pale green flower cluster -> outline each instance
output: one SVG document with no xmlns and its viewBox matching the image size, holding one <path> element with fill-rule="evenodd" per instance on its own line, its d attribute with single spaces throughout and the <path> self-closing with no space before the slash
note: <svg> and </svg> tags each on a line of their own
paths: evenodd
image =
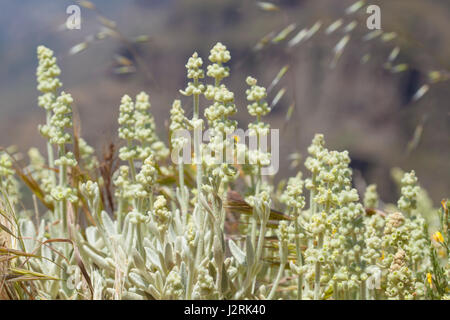
<svg viewBox="0 0 450 320">
<path fill-rule="evenodd" d="M 37 51 L 38 59 L 39 63 L 36 74 L 38 83 L 37 89 L 43 93 L 44 95 L 39 98 L 39 105 L 45 109 L 49 110 L 51 103 L 55 98 L 54 96 L 56 92 L 62 85 L 62 84 L 58 77 L 61 73 L 60 69 L 56 63 L 57 59 L 56 58 L 53 51 L 43 46 L 38 46 Z"/>
<path fill-rule="evenodd" d="M 156 199 L 154 203 L 154 208 L 153 213 L 152 213 L 158 229 L 161 233 L 165 232 L 169 226 L 169 222 L 171 217 L 171 213 L 168 209 L 167 206 L 167 202 L 164 196 L 160 195 Z"/>
<path fill-rule="evenodd" d="M 156 179 L 157 171 L 155 167 L 156 164 L 155 161 L 153 154 L 150 154 L 145 160 L 139 173 L 136 177 L 137 182 L 141 184 L 144 188 L 149 187 L 156 183 Z"/>
<path fill-rule="evenodd" d="M 219 178 L 226 184 L 235 179 L 236 171 L 233 166 L 229 165 L 225 160 L 230 158 L 234 160 L 235 154 L 233 150 L 235 142 L 231 136 L 237 128 L 237 122 L 228 118 L 235 114 L 237 110 L 234 100 L 234 93 L 228 90 L 226 86 L 220 82 L 229 75 L 229 68 L 222 65 L 231 59 L 230 53 L 223 44 L 217 43 L 210 51 L 209 59 L 212 64 L 207 67 L 207 75 L 214 79 L 214 85 L 207 85 L 204 95 L 207 100 L 212 100 L 213 104 L 206 108 L 204 113 L 205 117 L 208 121 L 210 135 L 208 144 L 204 149 L 203 157 L 205 161 L 206 169 L 213 176 Z"/>
<path fill-rule="evenodd" d="M 409 173 L 405 173 L 401 181 L 402 186 L 401 191 L 401 197 L 399 200 L 397 205 L 399 209 L 411 215 L 412 210 L 416 209 L 417 197 L 421 188 L 417 184 L 417 178 L 414 170 Z"/>
<path fill-rule="evenodd" d="M 407 259 L 405 251 L 399 249 L 396 253 L 389 269 L 388 280 L 387 284 L 386 293 L 389 299 L 402 300 L 414 300 L 414 285 L 412 277 L 412 273 L 409 269 L 406 264 L 406 259 Z"/>
<path fill-rule="evenodd" d="M 115 192 L 115 196 L 120 199 L 124 200 L 129 199 L 133 197 L 133 195 L 128 192 L 130 184 L 131 183 L 129 179 L 129 167 L 124 165 L 120 166 L 116 173 L 116 176 L 114 180 Z"/>
<path fill-rule="evenodd" d="M 196 51 L 189 59 L 186 65 L 188 79 L 193 79 L 194 82 L 189 82 L 185 90 L 180 90 L 180 93 L 187 96 L 195 95 L 199 95 L 203 93 L 205 89 L 205 86 L 199 82 L 199 78 L 200 79 L 204 78 L 204 72 L 202 68 L 203 62 L 202 58 L 199 57 Z"/>
<path fill-rule="evenodd" d="M 270 128 L 269 124 L 267 124 L 261 121 L 261 116 L 267 115 L 270 111 L 268 104 L 265 100 L 267 96 L 266 89 L 263 87 L 257 85 L 257 81 L 255 78 L 248 76 L 246 81 L 250 88 L 246 90 L 247 100 L 250 102 L 255 101 L 247 106 L 249 114 L 256 117 L 256 121 L 248 124 L 249 133 L 249 137 L 256 137 L 257 141 L 257 148 L 248 150 L 248 158 L 250 164 L 255 164 L 258 170 L 262 167 L 270 165 L 271 153 L 261 148 L 261 139 L 267 139 Z"/>
<path fill-rule="evenodd" d="M 375 265 L 380 262 L 383 255 L 382 251 L 379 250 L 382 248 L 383 240 L 382 236 L 385 225 L 385 220 L 381 216 L 376 213 L 364 220 L 365 230 L 364 239 L 366 247 L 362 257 L 368 265 Z"/>
<path fill-rule="evenodd" d="M 378 208 L 379 200 L 378 194 L 377 192 L 376 185 L 372 184 L 366 188 L 366 190 L 364 196 L 364 206 L 367 208 L 375 209 Z"/>
<path fill-rule="evenodd" d="M 83 138 L 79 138 L 78 143 L 82 167 L 86 170 L 91 171 L 98 167 L 99 165 L 98 159 L 96 157 L 94 148 L 87 143 Z"/>
<path fill-rule="evenodd" d="M 408 220 L 407 223 L 410 231 L 409 236 L 409 240 L 408 244 L 405 249 L 411 262 L 412 267 L 415 272 L 424 272 L 430 269 L 431 263 L 429 256 L 429 238 L 427 234 L 426 226 L 426 222 L 424 218 L 420 216 L 415 216 L 413 220 Z"/>
<path fill-rule="evenodd" d="M 156 133 L 155 121 L 152 115 L 149 111 L 151 105 L 149 101 L 149 96 L 145 92 L 141 92 L 136 96 L 135 111 L 136 140 L 138 140 L 141 144 L 138 148 L 139 159 L 144 160 L 151 154 L 154 155 L 156 160 L 161 160 L 167 157 L 169 153 L 169 151 L 163 142 L 161 141 Z"/>
<path fill-rule="evenodd" d="M 302 174 L 300 171 L 296 176 L 289 179 L 286 189 L 282 195 L 280 200 L 285 203 L 288 207 L 293 208 L 295 213 L 297 213 L 303 209 L 305 205 L 305 198 L 303 195 L 303 190 L 304 182 L 302 179 Z"/>
<path fill-rule="evenodd" d="M 62 92 L 52 107 L 53 113 L 50 123 L 48 134 L 51 143 L 59 145 L 67 144 L 71 142 L 71 135 L 64 130 L 67 128 L 71 128 L 73 125 L 71 117 L 72 110 L 71 105 L 73 102 L 71 95 L 66 93 Z"/>
<path fill-rule="evenodd" d="M 133 102 L 130 96 L 126 95 L 122 97 L 118 122 L 120 126 L 119 129 L 119 137 L 127 142 L 127 145 L 122 147 L 119 151 L 119 157 L 123 160 L 131 161 L 135 159 L 145 160 L 152 153 L 157 160 L 165 159 L 168 155 L 169 151 L 162 141 L 157 136 L 155 128 L 154 117 L 147 111 L 150 107 L 149 97 L 144 91 L 136 96 L 136 102 Z M 133 141 L 139 142 L 139 145 L 135 145 Z"/>
<path fill-rule="evenodd" d="M 287 221 L 281 221 L 279 224 L 278 230 L 277 231 L 277 235 L 279 239 L 280 247 L 286 249 L 286 252 L 290 242 L 291 234 L 289 227 L 289 225 Z M 287 251 L 285 255 L 286 257 L 287 255 Z"/>
<path fill-rule="evenodd" d="M 15 172 L 13 168 L 13 162 L 11 158 L 8 154 L 4 152 L 0 152 L 0 185 L 1 189 L 5 191 L 9 196 L 9 201 L 15 204 L 19 201 L 20 197 L 19 187 L 17 179 L 14 176 Z"/>
<path fill-rule="evenodd" d="M 207 68 L 207 76 L 216 79 L 216 87 L 220 82 L 221 80 L 229 76 L 229 68 L 224 66 L 223 67 L 223 63 L 227 63 L 231 58 L 230 52 L 227 49 L 223 44 L 219 42 L 211 49 L 210 54 L 208 58 L 213 64 L 209 65 Z M 208 85 L 208 90 L 210 87 Z"/>
<path fill-rule="evenodd" d="M 49 170 L 45 166 L 45 160 L 37 148 L 31 148 L 28 152 L 28 156 L 30 160 L 29 170 L 30 174 L 39 184 L 45 195 L 43 199 L 47 202 L 51 202 L 52 198 L 50 194 L 53 187 L 53 180 Z"/>
<path fill-rule="evenodd" d="M 176 150 L 180 150 L 188 142 L 187 138 L 179 135 L 177 137 L 176 132 L 182 130 L 187 130 L 186 122 L 188 121 L 184 114 L 184 110 L 181 106 L 181 100 L 174 100 L 172 107 L 170 111 L 170 128 L 169 126 L 170 132 L 171 142 L 172 148 Z"/>
<path fill-rule="evenodd" d="M 409 240 L 408 226 L 405 222 L 405 216 L 400 212 L 395 212 L 390 214 L 386 219 L 386 222 L 384 230 L 383 243 L 384 248 L 390 248 L 395 251 L 393 253 L 399 248 L 405 247 Z M 390 263 L 389 257 L 387 257 L 387 261 Z"/>
<path fill-rule="evenodd" d="M 246 90 L 247 100 L 253 102 L 247 106 L 249 114 L 256 117 L 266 116 L 270 111 L 268 104 L 265 100 L 267 93 L 265 88 L 257 85 L 257 80 L 252 77 L 247 77 L 246 81 L 250 88 Z"/>
<path fill-rule="evenodd" d="M 199 299 L 207 297 L 214 294 L 215 288 L 214 278 L 210 275 L 208 269 L 207 269 L 203 266 L 201 266 L 198 273 L 198 279 L 196 284 L 194 288 L 194 293 L 193 297 L 197 299 Z"/>
<path fill-rule="evenodd" d="M 42 135 L 48 139 L 53 144 L 60 146 L 71 142 L 71 137 L 69 133 L 65 132 L 65 129 L 72 127 L 71 113 L 72 113 L 71 105 L 73 102 L 71 95 L 63 92 L 58 96 L 58 89 L 63 86 L 58 77 L 61 72 L 56 63 L 56 59 L 53 55 L 53 51 L 43 46 L 39 46 L 37 50 L 39 64 L 36 72 L 38 84 L 37 89 L 43 93 L 39 98 L 38 103 L 40 107 L 44 108 L 47 112 L 47 123 L 39 128 Z"/>
<path fill-rule="evenodd" d="M 136 120 L 134 116 L 134 104 L 130 96 L 124 95 L 121 100 L 119 111 L 119 115 L 118 122 L 120 126 L 119 129 L 119 137 L 127 141 L 127 145 L 120 148 L 119 152 L 119 156 L 121 160 L 132 160 L 138 156 L 137 148 L 132 143 L 136 136 Z"/>
</svg>

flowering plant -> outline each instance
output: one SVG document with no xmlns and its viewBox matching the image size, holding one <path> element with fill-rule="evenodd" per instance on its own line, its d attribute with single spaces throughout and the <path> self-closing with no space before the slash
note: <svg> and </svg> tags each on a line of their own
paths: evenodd
<svg viewBox="0 0 450 320">
<path fill-rule="evenodd" d="M 195 52 L 186 64 L 189 83 L 180 93 L 193 98 L 192 119 L 186 118 L 181 100 L 175 100 L 170 111 L 169 145 L 158 137 L 148 94 L 142 92 L 134 99 L 127 95 L 121 99 L 118 136 L 124 142 L 119 151 L 120 167 L 115 170 L 99 162 L 87 142 L 73 133 L 71 95 L 61 91 L 60 70 L 51 50 L 43 46 L 38 47 L 38 90 L 42 93 L 37 103 L 46 111 L 46 123 L 38 129 L 47 142 L 47 155 L 43 156 L 36 148 L 28 150 L 29 164 L 23 169 L 14 154 L 3 148 L 0 155 L 0 208 L 2 268 L 1 295 L 11 299 L 402 299 L 449 299 L 449 233 L 448 202 L 444 200 L 431 237 L 427 226 L 439 209 L 431 208 L 426 193 L 419 185 L 414 171 L 400 174 L 401 197 L 396 205 L 382 205 L 374 185 L 368 186 L 362 200 L 353 185 L 349 153 L 326 149 L 324 135 L 317 134 L 312 141 L 305 164 L 309 174 L 298 173 L 275 188 L 262 172 L 271 162 L 271 151 L 262 145 L 269 132 L 269 125 L 261 119 L 271 111 L 266 101 L 267 91 L 252 77 L 247 78 L 248 113 L 256 119 L 249 126 L 249 136 L 256 140 L 255 148 L 245 147 L 234 134 L 238 123 L 231 118 L 237 111 L 234 95 L 223 82 L 231 72 L 225 64 L 232 58 L 224 44 L 218 43 L 211 50 L 206 75 L 213 83 L 207 83 L 201 57 Z M 23 184 L 31 190 L 35 215 L 20 204 L 27 192 L 21 192 Z M 193 151 L 195 163 L 186 163 L 183 155 L 186 145 L 189 155 Z M 180 135 L 179 131 L 193 132 L 193 150 L 189 146 L 190 137 Z M 202 129 L 210 129 L 209 143 L 202 142 Z M 232 159 L 243 158 L 244 162 L 225 162 L 224 158 L 230 151 Z"/>
</svg>

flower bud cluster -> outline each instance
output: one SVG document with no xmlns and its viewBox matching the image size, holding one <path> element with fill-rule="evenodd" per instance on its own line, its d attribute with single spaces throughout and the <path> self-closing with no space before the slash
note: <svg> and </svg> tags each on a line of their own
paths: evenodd
<svg viewBox="0 0 450 320">
<path fill-rule="evenodd" d="M 188 121 L 184 114 L 184 110 L 181 106 L 181 100 L 174 100 L 170 113 L 170 128 L 169 126 L 171 143 L 173 149 L 179 150 L 188 142 L 186 137 L 181 136 L 177 136 L 177 131 L 182 130 L 187 130 L 186 124 Z"/>
<path fill-rule="evenodd" d="M 13 162 L 10 155 L 4 152 L 0 152 L 0 186 L 8 195 L 9 200 L 10 199 L 11 203 L 17 203 L 20 198 L 20 195 L 18 182 L 14 176 Z"/>
<path fill-rule="evenodd" d="M 33 177 L 39 184 L 41 188 L 45 195 L 44 198 L 45 201 L 48 202 L 52 201 L 52 197 L 50 196 L 51 190 L 53 187 L 53 181 L 50 172 L 46 167 L 44 157 L 42 156 L 37 148 L 30 148 L 28 152 L 28 156 L 30 160 L 30 172 Z"/>
<path fill-rule="evenodd" d="M 259 168 L 270 165 L 271 155 L 261 142 L 263 139 L 267 139 L 269 132 L 270 126 L 261 121 L 261 116 L 267 115 L 270 111 L 268 104 L 263 100 L 267 97 L 266 89 L 257 85 L 257 80 L 249 76 L 246 81 L 250 88 L 246 90 L 247 98 L 248 101 L 255 101 L 254 103 L 248 106 L 248 110 L 249 114 L 256 117 L 256 122 L 248 124 L 250 138 L 256 138 L 258 143 L 256 148 L 251 148 L 248 152 L 248 159 L 250 164 L 254 165 L 255 168 Z"/>
<path fill-rule="evenodd" d="M 166 299 L 182 299 L 183 297 L 184 292 L 184 288 L 181 277 L 179 272 L 178 267 L 174 267 L 169 273 L 166 279 L 166 281 L 164 289 L 164 294 Z"/>
<path fill-rule="evenodd" d="M 411 215 L 411 211 L 416 209 L 417 203 L 417 199 L 420 189 L 420 188 L 417 184 L 417 178 L 413 169 L 410 173 L 405 173 L 401 181 L 402 186 L 401 191 L 401 197 L 397 204 L 399 209 Z"/>
<path fill-rule="evenodd" d="M 284 192 L 281 197 L 281 201 L 285 203 L 289 207 L 293 208 L 297 215 L 304 207 L 305 205 L 305 198 L 303 195 L 303 190 L 304 182 L 302 179 L 302 173 L 300 172 L 294 177 L 289 178 L 287 186 Z"/>
<path fill-rule="evenodd" d="M 229 61 L 231 57 L 229 52 L 224 45 L 219 42 L 210 51 L 209 59 L 212 64 L 207 67 L 207 75 L 215 80 L 215 85 L 208 85 L 204 93 L 205 98 L 213 101 L 213 104 L 206 108 L 204 114 L 208 122 L 210 129 L 210 135 L 209 142 L 204 151 L 204 158 L 206 166 L 206 170 L 211 173 L 213 177 L 218 177 L 226 183 L 234 180 L 236 175 L 236 170 L 225 159 L 234 158 L 234 142 L 231 138 L 237 127 L 237 122 L 228 118 L 235 114 L 237 110 L 234 100 L 234 93 L 228 90 L 224 84 L 220 84 L 221 80 L 229 76 L 229 68 L 222 65 Z"/>
<path fill-rule="evenodd" d="M 130 160 L 137 158 L 138 154 L 136 147 L 132 145 L 132 141 L 136 136 L 136 127 L 135 129 L 136 120 L 134 116 L 134 104 L 130 96 L 124 95 L 121 100 L 119 111 L 119 115 L 118 122 L 120 126 L 118 130 L 120 138 L 126 140 L 128 144 L 125 146 L 120 148 L 119 153 L 120 159 L 125 161 Z"/>
<path fill-rule="evenodd" d="M 51 195 L 55 201 L 61 201 L 66 200 L 70 202 L 75 203 L 77 202 L 78 198 L 76 191 L 76 189 L 65 186 L 64 186 L 59 185 L 54 187 L 51 191 Z"/>
<path fill-rule="evenodd" d="M 292 237 L 292 235 L 289 227 L 289 223 L 286 221 L 280 221 L 279 226 L 277 231 L 277 235 L 280 243 L 280 246 L 287 248 L 290 242 L 290 240 Z"/>
<path fill-rule="evenodd" d="M 405 218 L 403 214 L 399 212 L 395 212 L 390 214 L 387 218 L 385 227 L 384 231 L 383 244 L 384 247 L 391 247 L 396 248 L 405 247 L 409 240 L 409 235 L 407 226 L 405 223 Z"/>
<path fill-rule="evenodd" d="M 136 103 L 134 103 L 130 96 L 124 95 L 121 101 L 119 119 L 119 137 L 127 141 L 127 145 L 123 147 L 119 150 L 119 157 L 123 160 L 128 160 L 139 159 L 144 160 L 152 153 L 158 161 L 168 156 L 169 151 L 156 134 L 154 118 L 149 111 L 150 106 L 149 97 L 144 91 L 136 96 Z M 133 145 L 133 139 L 141 143 L 137 146 Z"/>
<path fill-rule="evenodd" d="M 248 76 L 246 81 L 250 88 L 246 90 L 247 100 L 253 102 L 247 106 L 249 114 L 256 117 L 266 116 L 270 111 L 270 108 L 268 104 L 264 99 L 268 96 L 265 88 L 257 85 L 257 81 L 255 78 Z"/>
<path fill-rule="evenodd" d="M 387 284 L 386 293 L 389 299 L 396 300 L 414 300 L 414 286 L 412 274 L 411 270 L 407 266 L 407 257 L 405 252 L 403 249 L 399 248 L 392 261 L 387 278 Z"/>
<path fill-rule="evenodd" d="M 201 94 L 205 91 L 205 86 L 197 80 L 204 78 L 204 73 L 201 67 L 202 67 L 203 63 L 202 58 L 199 57 L 196 51 L 189 59 L 186 65 L 187 73 L 187 77 L 194 80 L 194 82 L 189 82 L 187 87 L 184 91 L 180 89 L 180 93 L 186 96 L 197 95 L 197 96 Z"/>
<path fill-rule="evenodd" d="M 156 163 L 153 155 L 151 153 L 145 160 L 142 166 L 140 171 L 137 175 L 136 177 L 136 181 L 142 185 L 145 189 L 147 189 L 156 183 L 156 179 L 157 171 L 155 167 Z"/>
<path fill-rule="evenodd" d="M 197 282 L 194 289 L 195 294 L 197 298 L 206 297 L 214 293 L 215 286 L 213 277 L 210 275 L 207 268 L 203 266 L 200 266 L 200 268 L 198 272 Z"/>
<path fill-rule="evenodd" d="M 212 49 L 208 58 L 214 64 L 207 66 L 207 75 L 210 77 L 215 78 L 218 83 L 224 78 L 229 76 L 229 68 L 222 65 L 224 63 L 228 62 L 231 58 L 230 52 L 227 49 L 222 43 L 218 42 Z"/>
<path fill-rule="evenodd" d="M 154 202 L 153 207 L 154 205 L 153 212 L 149 212 L 154 220 L 160 233 L 163 234 L 167 231 L 171 217 L 172 216 L 170 211 L 168 210 L 167 206 L 167 202 L 164 196 L 160 195 L 159 195 Z"/>
<path fill-rule="evenodd" d="M 323 257 L 323 263 L 315 259 L 316 265 L 310 265 L 311 269 L 317 268 L 317 262 L 322 264 L 321 280 L 328 282 L 326 288 L 331 285 L 341 288 L 353 289 L 360 285 L 364 277 L 364 267 L 362 260 L 365 250 L 364 236 L 365 228 L 363 221 L 365 210 L 359 202 L 359 196 L 356 189 L 352 188 L 352 171 L 349 167 L 350 159 L 347 151 L 339 152 L 326 149 L 323 135 L 317 134 L 314 138 L 311 145 L 308 149 L 310 155 L 305 162 L 305 166 L 312 174 L 311 178 L 306 180 L 306 187 L 311 190 L 312 204 L 309 220 L 305 225 L 306 229 L 318 238 L 318 244 L 316 248 L 310 247 L 305 251 L 306 261 L 311 261 L 312 257 L 318 256 Z"/>
<path fill-rule="evenodd" d="M 429 253 L 429 245 L 428 236 L 425 219 L 419 215 L 414 217 L 414 219 L 408 220 L 406 222 L 406 226 L 409 231 L 409 241 L 405 248 L 409 258 L 410 258 L 411 264 L 415 268 L 414 272 L 423 272 L 427 270 L 431 267 L 431 263 Z"/>
<path fill-rule="evenodd" d="M 46 109 L 50 109 L 49 104 L 43 103 L 49 99 L 53 100 L 49 94 L 53 94 L 63 85 L 58 78 L 59 74 L 60 76 L 61 71 L 57 64 L 57 60 L 52 50 L 49 49 L 44 46 L 38 46 L 37 51 L 38 59 L 39 63 L 36 74 L 38 83 L 37 89 L 44 94 L 40 99 L 40 106 Z"/>
<path fill-rule="evenodd" d="M 156 160 L 160 160 L 165 158 L 169 155 L 169 151 L 162 141 L 161 141 L 156 133 L 155 121 L 152 115 L 149 111 L 151 105 L 149 101 L 149 96 L 145 92 L 141 92 L 136 96 L 135 111 L 134 115 L 135 119 L 135 139 L 142 144 L 137 148 L 139 159 L 144 160 L 152 153 L 154 154 Z"/>
<path fill-rule="evenodd" d="M 95 152 L 93 147 L 89 145 L 88 144 L 84 139 L 80 137 L 78 140 L 78 145 L 83 168 L 89 171 L 94 169 L 98 167 L 99 163 L 97 158 L 94 154 Z"/>
<path fill-rule="evenodd" d="M 130 171 L 128 166 L 123 165 L 119 167 L 115 174 L 114 184 L 115 188 L 115 195 L 118 199 L 127 200 L 132 199 L 133 195 L 130 191 L 129 193 L 131 182 L 129 178 L 129 171 Z"/>
<path fill-rule="evenodd" d="M 73 125 L 71 117 L 72 115 L 72 110 L 71 105 L 73 102 L 72 95 L 62 92 L 60 96 L 51 104 L 50 109 L 54 112 L 50 119 L 49 123 L 38 127 L 42 135 L 48 139 L 49 139 L 50 143 L 55 144 L 60 146 L 66 144 L 70 143 L 72 139 L 70 134 L 64 131 L 67 128 L 71 128 Z"/>
<path fill-rule="evenodd" d="M 366 189 L 364 196 L 364 205 L 366 208 L 375 209 L 379 206 L 378 205 L 379 201 L 378 202 L 379 197 L 376 189 L 376 185 L 374 184 L 370 184 Z"/>
<path fill-rule="evenodd" d="M 375 214 L 370 216 L 364 220 L 365 230 L 365 237 L 364 235 L 366 249 L 365 249 L 363 258 L 369 265 L 374 265 L 378 262 L 383 258 L 381 250 L 383 241 L 383 232 L 385 221 L 379 214 Z"/>
</svg>

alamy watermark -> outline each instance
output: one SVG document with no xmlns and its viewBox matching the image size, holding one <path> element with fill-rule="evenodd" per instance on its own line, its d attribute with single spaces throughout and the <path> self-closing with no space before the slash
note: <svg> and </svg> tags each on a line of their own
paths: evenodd
<svg viewBox="0 0 450 320">
<path fill-rule="evenodd" d="M 372 265 L 368 267 L 367 267 L 366 271 L 370 274 L 366 281 L 366 287 L 371 290 L 377 289 L 381 289 L 381 270 L 378 266 Z"/>
<path fill-rule="evenodd" d="M 80 6 L 76 5 L 71 5 L 67 7 L 66 12 L 69 16 L 66 21 L 66 25 L 67 29 L 72 30 L 81 30 L 81 10 Z M 381 8 L 377 5 L 369 5 L 366 10 L 367 14 L 371 15 L 367 18 L 366 25 L 369 30 L 381 30 Z"/>
<path fill-rule="evenodd" d="M 69 16 L 66 21 L 66 28 L 70 30 L 80 30 L 81 28 L 81 8 L 77 5 L 71 5 L 67 7 L 66 12 Z"/>
<path fill-rule="evenodd" d="M 256 134 L 254 130 L 248 130 L 238 129 L 233 132 L 226 135 L 218 135 L 213 129 L 209 129 L 203 132 L 200 130 L 196 131 L 193 138 L 190 130 L 182 129 L 172 132 L 172 138 L 183 142 L 172 148 L 171 158 L 174 164 L 178 164 L 181 162 L 184 164 L 198 164 L 201 160 L 214 165 L 224 164 L 237 165 L 247 164 L 261 166 L 261 175 L 273 175 L 277 173 L 279 169 L 279 129 L 267 129 L 267 135 Z M 201 155 L 192 156 L 192 147 L 195 143 L 194 139 L 196 139 L 198 144 L 202 146 L 202 151 Z"/>
<path fill-rule="evenodd" d="M 366 10 L 367 14 L 371 14 L 370 15 L 367 19 L 366 24 L 368 29 L 371 30 L 380 30 L 381 28 L 381 8 L 377 5 L 369 5 Z"/>
</svg>

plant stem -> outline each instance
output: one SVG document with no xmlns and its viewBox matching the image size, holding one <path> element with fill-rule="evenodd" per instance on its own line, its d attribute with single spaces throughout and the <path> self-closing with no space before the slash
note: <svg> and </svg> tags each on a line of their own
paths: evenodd
<svg viewBox="0 0 450 320">
<path fill-rule="evenodd" d="M 285 263 L 281 263 L 276 277 L 275 282 L 274 282 L 268 297 L 267 298 L 268 300 L 272 300 L 278 286 L 282 276 L 284 272 L 285 267 Z"/>
<path fill-rule="evenodd" d="M 66 199 L 62 199 L 60 203 L 60 218 L 62 222 L 62 229 L 63 235 L 67 235 L 67 212 Z M 67 183 L 67 169 L 65 164 L 61 164 L 60 166 L 59 177 L 59 183 L 61 187 L 65 188 Z M 60 158 L 64 156 L 65 154 L 65 146 L 60 144 L 59 149 L 59 156 Z"/>
<path fill-rule="evenodd" d="M 320 296 L 320 278 L 321 268 L 321 264 L 318 260 L 315 264 L 315 274 L 314 293 L 314 300 L 319 300 Z M 322 248 L 323 242 L 323 233 L 320 233 L 318 239 L 318 248 Z"/>
<path fill-rule="evenodd" d="M 201 128 L 199 133 L 197 128 L 194 128 L 194 149 L 196 164 L 197 173 L 196 177 L 197 187 L 197 192 L 199 193 L 201 192 L 202 178 L 202 167 L 200 150 Z M 194 111 L 193 116 L 193 120 L 195 120 L 199 119 L 199 95 L 195 94 L 193 95 Z M 198 79 L 194 79 L 194 86 L 198 87 Z"/>
<path fill-rule="evenodd" d="M 300 239 L 298 237 L 300 230 L 298 223 L 298 214 L 294 214 L 295 219 L 294 224 L 295 228 L 295 232 L 296 238 L 295 237 L 296 250 L 297 266 L 300 267 L 303 265 L 303 257 L 301 251 L 300 243 Z M 303 275 L 302 274 L 298 275 L 297 284 L 297 299 L 300 300 L 302 299 L 302 297 Z"/>
<path fill-rule="evenodd" d="M 53 147 L 49 140 L 48 142 L 47 140 L 47 147 L 48 159 L 49 167 L 52 169 L 54 168 L 54 156 Z M 50 125 L 51 117 L 51 110 L 46 110 L 46 121 L 47 125 Z M 50 170 L 52 179 L 54 186 L 56 183 L 56 181 L 55 172 L 52 170 Z"/>
</svg>

